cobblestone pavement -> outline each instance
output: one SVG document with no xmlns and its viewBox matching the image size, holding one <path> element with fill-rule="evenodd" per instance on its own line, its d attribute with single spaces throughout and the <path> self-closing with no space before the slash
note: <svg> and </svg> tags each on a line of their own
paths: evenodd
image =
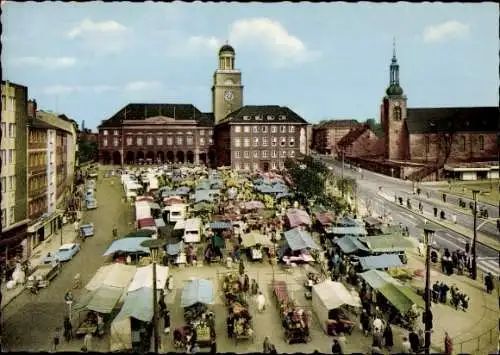
<svg viewBox="0 0 500 355">
<path fill-rule="evenodd" d="M 112 225 L 116 224 L 121 234 L 130 231 L 132 218 L 131 207 L 125 208 L 121 200 L 122 191 L 117 179 L 113 180 L 99 180 L 97 186 L 96 198 L 99 204 L 99 208 L 84 214 L 84 222 L 93 222 L 95 226 L 95 236 L 88 238 L 81 246 L 81 251 L 73 259 L 63 266 L 62 272 L 51 283 L 47 289 L 42 290 L 38 295 L 34 295 L 29 292 L 24 292 L 3 309 L 3 315 L 4 333 L 2 338 L 3 346 L 6 351 L 46 351 L 51 350 L 53 334 L 56 327 L 62 327 L 66 310 L 63 298 L 67 289 L 72 287 L 73 279 L 76 274 L 80 273 L 83 286 L 89 281 L 99 267 L 106 261 L 102 254 L 109 245 L 112 239 Z M 66 344 L 64 340 L 57 350 L 79 350 L 82 344 L 82 340 L 78 339 Z M 97 351 L 108 351 L 109 347 L 106 339 L 93 341 Z M 76 300 L 82 289 L 73 291 Z M 76 315 L 73 319 L 73 327 L 75 328 L 78 320 Z"/>
</svg>

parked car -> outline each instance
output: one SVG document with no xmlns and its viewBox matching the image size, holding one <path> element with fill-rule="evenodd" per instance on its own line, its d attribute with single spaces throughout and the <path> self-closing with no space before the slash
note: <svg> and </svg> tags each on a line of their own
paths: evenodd
<svg viewBox="0 0 500 355">
<path fill-rule="evenodd" d="M 63 245 L 56 251 L 55 258 L 62 262 L 68 261 L 72 259 L 74 255 L 76 255 L 80 250 L 80 245 L 76 243 L 69 243 Z"/>
<path fill-rule="evenodd" d="M 87 210 L 97 209 L 96 208 L 98 207 L 97 202 L 94 198 L 86 200 L 86 206 Z"/>
</svg>

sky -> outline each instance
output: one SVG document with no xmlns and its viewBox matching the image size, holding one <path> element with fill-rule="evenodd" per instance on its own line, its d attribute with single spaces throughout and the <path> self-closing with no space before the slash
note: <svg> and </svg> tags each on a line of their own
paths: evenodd
<svg viewBox="0 0 500 355">
<path fill-rule="evenodd" d="M 219 47 L 227 41 L 236 49 L 236 68 L 241 69 L 244 88 L 244 104 L 288 106 L 311 123 L 326 119 L 379 119 L 379 107 L 389 80 L 389 67 L 395 37 L 401 84 L 407 96 L 409 107 L 497 106 L 499 101 L 499 76 L 498 5 L 491 3 L 464 4 L 356 3 L 273 3 L 117 3 L 14 2 L 2 1 L 3 46 L 1 55 L 3 79 L 28 86 L 29 97 L 36 100 L 40 109 L 64 113 L 92 130 L 128 103 L 191 103 L 204 112 L 211 112 L 211 89 Z"/>
</svg>

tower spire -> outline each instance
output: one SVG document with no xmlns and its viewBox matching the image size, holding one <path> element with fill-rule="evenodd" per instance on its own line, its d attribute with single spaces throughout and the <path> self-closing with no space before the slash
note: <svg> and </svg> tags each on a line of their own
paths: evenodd
<svg viewBox="0 0 500 355">
<path fill-rule="evenodd" d="M 393 59 L 396 59 L 396 40 L 394 36 L 393 39 Z"/>
<path fill-rule="evenodd" d="M 399 96 L 403 94 L 403 90 L 400 86 L 399 75 L 399 65 L 396 56 L 396 40 L 393 36 L 393 54 L 390 66 L 390 75 L 389 86 L 386 91 L 387 95 L 392 96 Z"/>
</svg>

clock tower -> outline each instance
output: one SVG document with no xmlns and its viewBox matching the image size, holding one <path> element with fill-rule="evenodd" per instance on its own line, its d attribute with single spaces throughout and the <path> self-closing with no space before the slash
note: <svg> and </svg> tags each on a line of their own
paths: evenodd
<svg viewBox="0 0 500 355">
<path fill-rule="evenodd" d="M 241 80 L 241 71 L 235 69 L 235 52 L 232 46 L 226 43 L 219 51 L 219 57 L 218 68 L 215 72 L 213 77 L 212 96 L 212 108 L 216 125 L 218 123 L 230 113 L 237 110 L 243 106 L 243 86 Z"/>
</svg>

